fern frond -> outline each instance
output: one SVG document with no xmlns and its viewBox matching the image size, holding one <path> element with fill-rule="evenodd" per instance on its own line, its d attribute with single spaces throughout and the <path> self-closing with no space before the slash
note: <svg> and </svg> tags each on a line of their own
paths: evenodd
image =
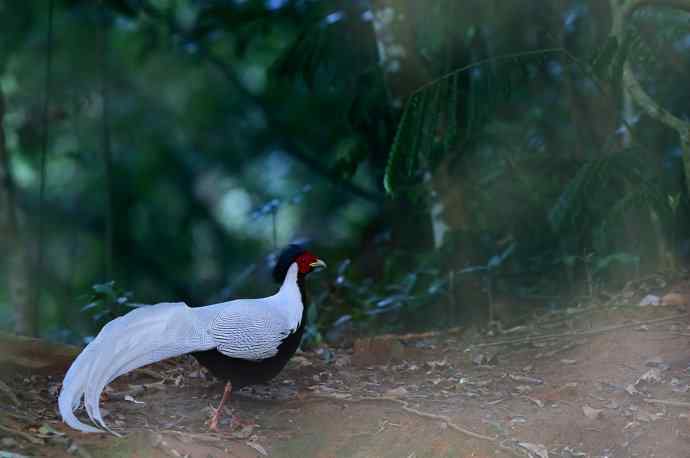
<svg viewBox="0 0 690 458">
<path fill-rule="evenodd" d="M 522 60 L 536 56 L 561 52 L 561 48 L 546 49 L 509 54 L 482 60 L 447 73 L 423 85 L 410 95 L 403 111 L 390 152 L 384 179 L 384 187 L 389 194 L 395 194 L 396 186 L 406 179 L 413 179 L 420 165 L 427 166 L 437 164 L 442 157 L 448 155 L 459 141 L 464 141 L 481 132 L 498 106 L 513 93 L 514 73 L 496 68 L 497 63 L 508 63 L 508 70 L 517 62 L 522 66 Z M 476 69 L 477 74 L 469 77 L 469 86 L 462 100 L 460 96 L 461 84 L 460 76 L 463 72 Z M 458 111 L 463 107 L 466 139 L 458 139 Z M 439 120 L 443 120 L 444 126 L 439 132 L 443 132 L 444 138 L 437 141 Z"/>
<path fill-rule="evenodd" d="M 401 119 L 392 144 L 388 159 L 384 176 L 384 188 L 389 195 L 394 195 L 397 188 L 397 184 L 398 172 L 401 168 L 401 163 L 404 162 L 403 139 L 404 134 L 410 129 L 411 117 L 410 113 L 413 109 L 412 107 L 416 102 L 413 96 L 406 104 L 402 114 Z"/>
</svg>

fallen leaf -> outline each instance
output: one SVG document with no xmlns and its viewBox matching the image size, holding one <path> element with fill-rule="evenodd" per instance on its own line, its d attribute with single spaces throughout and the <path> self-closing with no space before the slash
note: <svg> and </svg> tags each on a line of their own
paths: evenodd
<svg viewBox="0 0 690 458">
<path fill-rule="evenodd" d="M 337 355 L 335 359 L 334 365 L 338 368 L 342 368 L 350 365 L 351 363 L 351 357 L 348 355 Z"/>
<path fill-rule="evenodd" d="M 588 457 L 590 455 L 589 454 L 574 449 L 570 447 L 564 447 L 562 450 L 562 456 L 568 456 L 574 458 L 584 457 Z"/>
<path fill-rule="evenodd" d="M 628 394 L 633 395 L 639 394 L 639 391 L 635 388 L 634 384 L 628 384 L 630 385 L 626 386 L 625 390 Z"/>
<path fill-rule="evenodd" d="M 298 367 L 308 367 L 313 365 L 313 363 L 305 357 L 303 356 L 293 356 L 291 360 L 290 361 L 291 365 L 295 365 Z"/>
<path fill-rule="evenodd" d="M 260 454 L 263 456 L 268 456 L 268 452 L 266 450 L 262 445 L 257 442 L 253 441 L 248 441 L 247 440 L 246 445 L 255 450 Z"/>
<path fill-rule="evenodd" d="M 528 385 L 519 385 L 515 387 L 515 392 L 516 390 L 519 394 L 523 394 L 523 395 L 532 391 L 532 387 Z"/>
<path fill-rule="evenodd" d="M 6 451 L 0 451 L 0 458 L 29 458 L 28 456 Z"/>
<path fill-rule="evenodd" d="M 14 439 L 9 437 L 5 437 L 0 440 L 0 445 L 1 443 L 3 447 L 16 447 L 17 445 L 17 441 Z"/>
<path fill-rule="evenodd" d="M 64 436 L 64 433 L 62 433 L 56 430 L 52 427 L 46 423 L 44 423 L 40 428 L 39 426 L 38 433 L 42 436 Z"/>
<path fill-rule="evenodd" d="M 542 400 L 534 398 L 528 397 L 529 400 L 534 403 L 539 407 L 542 408 L 544 407 L 544 403 Z"/>
<path fill-rule="evenodd" d="M 582 407 L 583 412 L 586 417 L 592 420 L 594 420 L 600 417 L 603 411 L 600 409 L 595 409 L 587 405 L 586 405 Z"/>
<path fill-rule="evenodd" d="M 519 424 L 526 424 L 527 422 L 527 418 L 523 416 L 515 416 L 510 419 L 511 426 L 513 426 Z"/>
<path fill-rule="evenodd" d="M 650 359 L 645 362 L 645 366 L 650 367 L 659 367 L 664 365 L 664 360 L 660 357 L 655 357 Z"/>
<path fill-rule="evenodd" d="M 660 305 L 665 306 L 686 306 L 690 302 L 687 295 L 676 293 L 670 293 L 663 296 L 661 300 Z"/>
<path fill-rule="evenodd" d="M 610 400 L 604 407 L 608 409 L 617 409 L 619 408 L 619 404 L 614 400 Z"/>
<path fill-rule="evenodd" d="M 145 404 L 145 402 L 143 401 L 138 401 L 135 399 L 130 395 L 126 395 L 124 398 L 125 401 L 128 401 L 137 404 Z"/>
<path fill-rule="evenodd" d="M 524 442 L 519 442 L 518 445 L 523 448 L 529 452 L 530 456 L 535 456 L 541 458 L 548 458 L 549 456 L 548 449 L 544 445 L 540 444 L 536 444 Z"/>
<path fill-rule="evenodd" d="M 636 385 L 641 382 L 654 383 L 659 383 L 661 380 L 661 373 L 660 369 L 656 368 L 652 368 L 646 372 L 637 380 Z"/>
<path fill-rule="evenodd" d="M 672 391 L 677 393 L 681 393 L 683 394 L 688 392 L 690 387 L 687 383 L 682 383 L 679 379 L 675 378 L 674 377 L 671 381 Z"/>
<path fill-rule="evenodd" d="M 4 392 L 9 398 L 12 402 L 14 404 L 17 406 L 21 405 L 18 399 L 10 387 L 2 381 L 0 379 L 0 391 Z"/>
<path fill-rule="evenodd" d="M 251 424 L 246 424 L 248 425 L 243 425 L 240 430 L 234 431 L 231 435 L 232 437 L 236 439 L 246 439 L 251 437 L 254 431 L 255 427 L 255 426 Z"/>
<path fill-rule="evenodd" d="M 509 374 L 510 379 L 514 381 L 519 382 L 531 384 L 540 385 L 544 383 L 543 379 L 532 377 L 514 374 Z"/>
<path fill-rule="evenodd" d="M 433 369 L 446 367 L 448 364 L 447 362 L 444 358 L 443 360 L 435 361 L 428 361 L 424 364 L 428 367 L 433 370 Z"/>
<path fill-rule="evenodd" d="M 644 410 L 640 409 L 640 410 L 636 412 L 635 417 L 636 420 L 642 422 L 649 423 L 655 421 L 657 418 L 657 416 L 648 412 Z"/>
<path fill-rule="evenodd" d="M 396 388 L 386 391 L 385 395 L 388 396 L 392 397 L 403 396 L 407 394 L 409 394 L 408 393 L 407 389 L 401 386 Z"/>
<path fill-rule="evenodd" d="M 649 295 L 645 296 L 639 303 L 640 308 L 641 307 L 650 306 L 656 306 L 660 305 L 661 301 L 661 300 L 658 296 L 649 294 L 651 295 Z"/>
<path fill-rule="evenodd" d="M 474 356 L 473 355 L 472 362 L 476 365 L 482 365 L 487 364 L 488 360 L 487 356 L 485 354 L 481 353 Z"/>
</svg>

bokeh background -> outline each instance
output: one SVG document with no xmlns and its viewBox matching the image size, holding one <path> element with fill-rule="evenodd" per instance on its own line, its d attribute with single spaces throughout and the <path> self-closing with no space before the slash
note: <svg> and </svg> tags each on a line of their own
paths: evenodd
<svg viewBox="0 0 690 458">
<path fill-rule="evenodd" d="M 273 256 L 288 242 L 303 241 L 331 267 L 313 278 L 308 341 L 337 340 L 345 332 L 375 332 L 467 325 L 515 324 L 530 313 L 603 298 L 626 282 L 657 271 L 681 273 L 689 256 L 687 172 L 690 168 L 690 5 L 686 1 L 522 0 L 101 0 L 0 1 L 0 276 L 0 328 L 75 344 L 90 338 L 106 321 L 141 303 L 180 300 L 196 306 L 237 297 L 269 295 L 273 289 L 268 273 Z"/>
</svg>

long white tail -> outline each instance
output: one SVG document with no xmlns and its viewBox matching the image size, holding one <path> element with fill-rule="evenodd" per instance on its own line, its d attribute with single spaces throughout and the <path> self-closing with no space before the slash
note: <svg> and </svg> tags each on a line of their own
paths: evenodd
<svg viewBox="0 0 690 458">
<path fill-rule="evenodd" d="M 64 379 L 58 402 L 59 410 L 64 422 L 75 429 L 87 432 L 104 432 L 99 428 L 85 424 L 78 420 L 73 411 L 78 408 L 83 397 L 86 411 L 92 422 L 117 435 L 107 427 L 101 416 L 99 405 L 100 395 L 106 385 L 119 376 L 139 367 L 186 353 L 214 348 L 215 344 L 206 332 L 206 315 L 202 309 L 191 309 L 183 303 L 163 303 L 139 308 L 108 323 L 97 336 L 79 355 L 69 369 Z"/>
</svg>

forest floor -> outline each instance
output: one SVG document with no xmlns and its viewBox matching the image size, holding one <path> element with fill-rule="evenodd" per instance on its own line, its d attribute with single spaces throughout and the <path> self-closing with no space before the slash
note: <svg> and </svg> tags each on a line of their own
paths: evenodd
<svg viewBox="0 0 690 458">
<path fill-rule="evenodd" d="M 380 337 L 355 341 L 354 349 L 323 349 L 297 354 L 283 373 L 269 386 L 245 389 L 235 395 L 228 412 L 240 416 L 244 424 L 233 428 L 227 416 L 220 433 L 210 433 L 204 425 L 222 392 L 222 384 L 207 375 L 190 356 L 152 365 L 115 380 L 102 403 L 106 422 L 126 437 L 73 432 L 59 421 L 55 405 L 63 371 L 34 373 L 2 368 L 0 379 L 0 457 L 31 456 L 68 457 L 263 457 L 508 457 L 513 456 L 554 457 L 690 457 L 690 328 L 686 314 L 673 307 L 638 306 L 639 298 L 627 298 L 636 302 L 633 306 L 575 308 L 532 319 L 532 325 L 493 337 L 463 329 L 416 335 Z"/>
</svg>

